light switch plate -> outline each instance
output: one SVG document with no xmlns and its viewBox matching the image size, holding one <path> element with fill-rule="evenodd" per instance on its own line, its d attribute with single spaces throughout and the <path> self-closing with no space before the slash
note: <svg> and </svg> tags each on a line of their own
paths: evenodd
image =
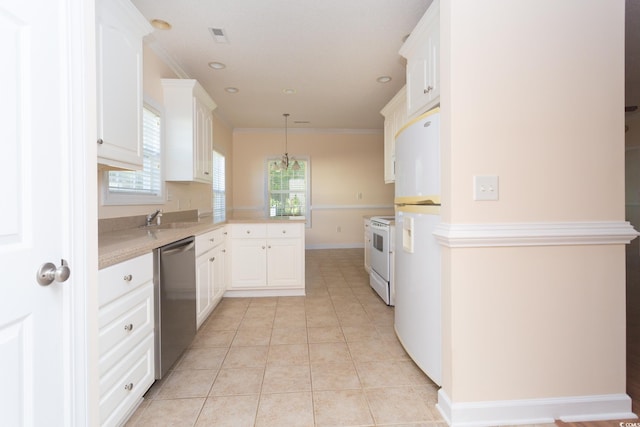
<svg viewBox="0 0 640 427">
<path fill-rule="evenodd" d="M 484 176 L 474 176 L 474 200 L 479 201 L 494 201 L 498 200 L 499 196 L 499 180 L 497 176 L 482 175 Z"/>
</svg>

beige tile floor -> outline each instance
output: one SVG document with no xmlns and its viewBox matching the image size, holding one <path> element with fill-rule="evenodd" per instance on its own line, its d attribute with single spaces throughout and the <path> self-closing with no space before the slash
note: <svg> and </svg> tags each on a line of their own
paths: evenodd
<svg viewBox="0 0 640 427">
<path fill-rule="evenodd" d="M 446 426 L 436 408 L 437 388 L 411 361 L 397 340 L 393 328 L 393 308 L 387 307 L 368 285 L 368 276 L 363 269 L 363 249 L 341 249 L 337 250 L 311 250 L 306 252 L 306 297 L 250 298 L 223 299 L 199 331 L 193 343 L 165 378 L 150 389 L 143 403 L 128 422 L 127 426 L 260 426 L 292 427 L 297 426 L 369 426 L 394 425 Z"/>
</svg>

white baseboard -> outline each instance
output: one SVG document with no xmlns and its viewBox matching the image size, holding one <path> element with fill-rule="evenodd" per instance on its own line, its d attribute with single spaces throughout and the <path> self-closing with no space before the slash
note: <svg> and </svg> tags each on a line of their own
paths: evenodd
<svg viewBox="0 0 640 427">
<path fill-rule="evenodd" d="M 250 289 L 246 290 L 226 290 L 223 296 L 231 298 L 236 297 L 268 297 L 291 296 L 305 296 L 305 289 L 273 289 L 269 290 L 267 289 L 263 290 Z"/>
<path fill-rule="evenodd" d="M 438 402 L 436 406 L 447 423 L 453 427 L 475 427 L 508 425 L 553 423 L 558 419 L 565 422 L 595 421 L 638 418 L 631 412 L 632 402 L 629 396 L 625 394 L 619 394 L 516 400 L 452 403 L 444 390 L 440 389 L 438 393 Z"/>
<path fill-rule="evenodd" d="M 320 249 L 353 249 L 364 248 L 364 242 L 359 242 L 357 243 L 339 243 L 317 244 L 306 244 L 305 249 L 313 250 Z"/>
</svg>

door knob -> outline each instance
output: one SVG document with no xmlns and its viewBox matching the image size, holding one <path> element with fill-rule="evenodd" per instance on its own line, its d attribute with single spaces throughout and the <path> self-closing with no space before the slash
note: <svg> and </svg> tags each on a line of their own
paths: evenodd
<svg viewBox="0 0 640 427">
<path fill-rule="evenodd" d="M 68 264 L 66 260 L 62 259 L 61 264 L 58 268 L 52 263 L 45 263 L 41 266 L 37 272 L 36 278 L 38 283 L 43 286 L 47 286 L 54 282 L 64 282 L 69 278 L 70 274 L 70 270 Z"/>
</svg>

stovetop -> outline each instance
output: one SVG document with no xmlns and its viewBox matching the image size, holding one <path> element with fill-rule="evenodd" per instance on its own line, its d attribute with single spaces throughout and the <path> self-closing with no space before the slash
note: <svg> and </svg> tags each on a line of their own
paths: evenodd
<svg viewBox="0 0 640 427">
<path fill-rule="evenodd" d="M 372 218 L 371 216 L 371 221 L 375 221 L 380 223 L 389 225 L 395 223 L 395 216 L 373 216 Z"/>
</svg>

